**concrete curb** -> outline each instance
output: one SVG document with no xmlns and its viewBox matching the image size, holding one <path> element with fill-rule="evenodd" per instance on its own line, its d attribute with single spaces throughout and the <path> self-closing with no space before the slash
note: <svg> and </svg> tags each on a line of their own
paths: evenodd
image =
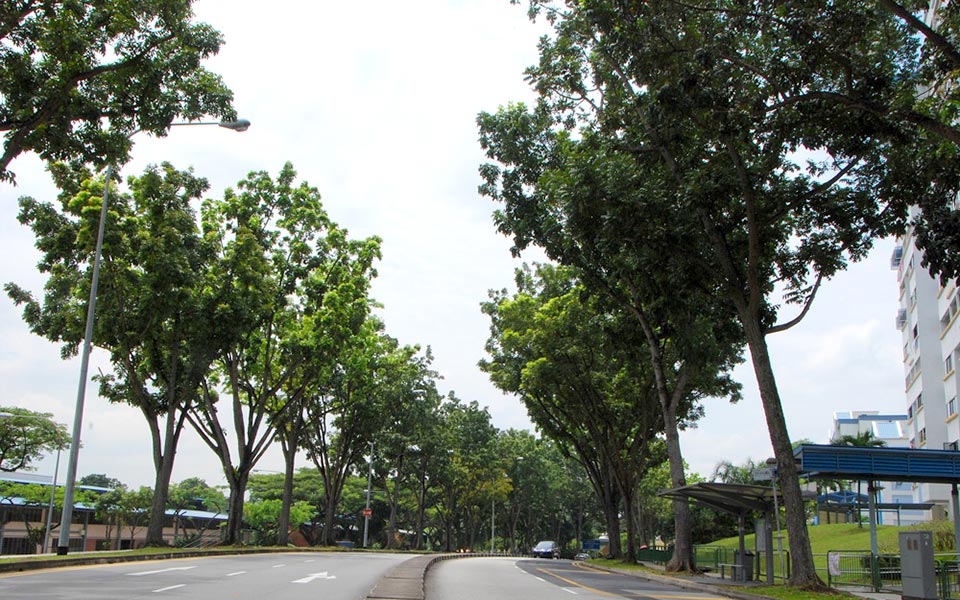
<svg viewBox="0 0 960 600">
<path fill-rule="evenodd" d="M 452 553 L 446 554 L 419 556 L 408 560 L 395 567 L 380 579 L 366 597 L 367 600 L 425 600 L 425 577 L 430 568 L 439 561 L 462 558 L 514 556 L 500 554 L 478 553 Z"/>
</svg>

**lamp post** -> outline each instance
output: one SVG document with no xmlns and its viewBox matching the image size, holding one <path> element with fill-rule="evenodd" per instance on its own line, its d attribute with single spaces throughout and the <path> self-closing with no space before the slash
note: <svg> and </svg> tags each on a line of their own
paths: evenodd
<svg viewBox="0 0 960 600">
<path fill-rule="evenodd" d="M 49 541 L 52 524 L 52 515 L 54 507 L 56 485 L 57 481 L 63 441 L 58 428 L 58 443 L 53 478 L 51 482 L 51 490 L 46 517 L 44 538 L 43 545 L 43 551 L 45 552 Z M 0 418 L 16 418 L 16 417 L 36 420 L 49 421 L 49 419 L 34 415 L 20 415 L 11 413 L 1 412 Z"/>
<path fill-rule="evenodd" d="M 81 354 L 81 365 L 77 397 L 75 409 L 70 450 L 67 468 L 65 494 L 57 550 L 57 555 L 66 555 L 69 551 L 70 524 L 72 519 L 76 475 L 84 404 L 90 353 L 91 349 L 99 274 L 110 187 L 115 170 L 112 163 L 107 168 L 100 216 L 86 320 L 84 337 Z M 236 121 L 171 123 L 171 126 L 215 125 L 239 132 L 246 131 L 250 125 L 249 120 L 241 119 Z M 141 130 L 137 130 L 128 135 L 128 140 Z"/>
<path fill-rule="evenodd" d="M 374 442 L 369 442 L 370 448 L 370 452 L 368 476 L 368 483 L 366 491 L 366 503 L 364 513 L 363 547 L 366 548 L 368 541 L 368 533 L 371 510 L 370 506 L 371 500 L 371 494 L 373 467 Z"/>
</svg>

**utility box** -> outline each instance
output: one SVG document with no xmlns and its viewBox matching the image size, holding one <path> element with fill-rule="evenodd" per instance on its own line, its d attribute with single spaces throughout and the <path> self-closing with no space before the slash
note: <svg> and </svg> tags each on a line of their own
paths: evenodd
<svg viewBox="0 0 960 600">
<path fill-rule="evenodd" d="M 926 531 L 916 532 L 899 532 L 899 541 L 901 564 L 902 592 L 902 600 L 934 600 L 938 598 L 934 556 L 933 533 Z"/>
</svg>

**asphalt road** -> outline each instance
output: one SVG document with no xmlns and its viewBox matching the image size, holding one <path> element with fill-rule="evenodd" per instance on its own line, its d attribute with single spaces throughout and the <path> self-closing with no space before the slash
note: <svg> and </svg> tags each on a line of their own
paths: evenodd
<svg viewBox="0 0 960 600">
<path fill-rule="evenodd" d="M 0 575 L 0 600 L 129 600 L 149 598 L 153 600 L 317 600 L 355 600 L 363 598 L 385 572 L 411 556 L 405 555 L 350 553 L 291 553 L 277 554 L 226 556 L 88 566 Z"/>
<path fill-rule="evenodd" d="M 507 598 L 522 598 L 526 600 L 572 600 L 572 596 L 587 600 L 609 600 L 613 598 L 656 600 L 715 600 L 723 597 L 703 592 L 690 591 L 623 575 L 610 573 L 563 560 L 500 558 L 468 558 L 437 563 L 428 571 L 425 587 L 427 600 L 499 600 Z"/>
</svg>

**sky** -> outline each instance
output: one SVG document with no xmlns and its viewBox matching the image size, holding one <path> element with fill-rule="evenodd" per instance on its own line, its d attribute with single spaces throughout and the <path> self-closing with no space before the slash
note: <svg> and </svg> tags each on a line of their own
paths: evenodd
<svg viewBox="0 0 960 600">
<path fill-rule="evenodd" d="M 218 28 L 227 40 L 220 53 L 205 64 L 233 89 L 238 115 L 253 122 L 243 134 L 214 127 L 177 127 L 160 140 L 140 134 L 122 175 L 138 174 L 147 165 L 167 161 L 209 178 L 213 198 L 254 170 L 275 173 L 290 160 L 301 178 L 320 190 L 327 213 L 354 237 L 381 236 L 383 256 L 372 290 L 388 332 L 402 343 L 432 347 L 442 390 L 487 407 L 497 428 L 533 429 L 520 400 L 497 391 L 476 365 L 483 356 L 489 321 L 479 310 L 490 289 L 512 288 L 513 270 L 522 263 L 509 255 L 510 241 L 496 232 L 491 215 L 495 204 L 477 193 L 479 165 L 486 162 L 477 140 L 476 115 L 509 103 L 534 99 L 522 72 L 537 61 L 536 43 L 545 26 L 528 21 L 525 8 L 502 0 L 456 0 L 347 2 L 276 0 L 268 4 L 246 0 L 198 0 L 193 6 L 198 19 Z M 834 411 L 866 410 L 905 413 L 900 332 L 894 327 L 899 287 L 888 262 L 895 242 L 882 239 L 869 257 L 827 283 L 801 325 L 769 338 L 771 351 L 791 438 L 827 442 Z M 61 360 L 58 346 L 30 334 L 13 302 L 3 295 L 0 302 L 0 379 L 5 389 L 0 404 L 48 412 L 71 429 L 79 379 L 79 360 Z M 92 383 L 87 387 L 78 475 L 104 473 L 134 487 L 154 484 L 148 428 L 138 410 L 106 403 Z M 772 453 L 751 367 L 744 363 L 734 374 L 744 385 L 744 399 L 734 406 L 723 400 L 708 400 L 704 419 L 680 438 L 689 470 L 708 477 L 719 461 L 763 460 Z M 18 197 L 55 201 L 55 189 L 39 158 L 25 154 L 11 164 L 18 185 L 0 184 L 0 232 L 6 259 L 0 261 L 0 283 L 15 282 L 39 294 L 43 288 L 31 232 L 16 221 Z M 186 431 L 180 444 L 172 481 L 198 476 L 215 486 L 224 482 L 218 459 L 191 431 Z M 263 458 L 257 470 L 272 473 L 283 467 L 278 451 Z M 90 373 L 110 368 L 102 353 L 94 352 Z M 52 456 L 38 463 L 36 473 L 51 476 L 55 462 Z M 541 254 L 531 251 L 523 260 L 542 260 Z"/>
</svg>

